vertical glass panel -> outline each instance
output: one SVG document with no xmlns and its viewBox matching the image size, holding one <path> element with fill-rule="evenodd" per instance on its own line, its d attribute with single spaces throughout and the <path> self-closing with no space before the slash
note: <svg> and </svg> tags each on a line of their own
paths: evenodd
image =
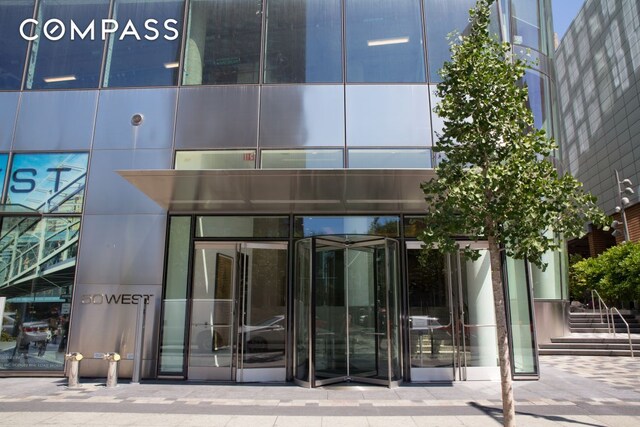
<svg viewBox="0 0 640 427">
<path fill-rule="evenodd" d="M 315 255 L 315 308 L 316 312 L 315 321 L 316 325 L 315 336 L 315 377 L 320 380 L 348 376 L 348 351 L 347 344 L 349 319 L 347 308 L 345 273 L 345 249 L 341 247 L 326 246 L 328 247 L 317 247 Z"/>
<path fill-rule="evenodd" d="M 189 377 L 196 379 L 208 379 L 231 380 L 231 368 L 233 361 L 233 331 L 234 327 L 233 306 L 235 297 L 236 265 L 237 250 L 231 248 L 205 247 L 196 247 L 194 251 L 193 278 L 189 354 Z"/>
<path fill-rule="evenodd" d="M 425 230 L 426 225 L 424 217 L 414 216 L 404 216 L 404 231 L 405 237 L 412 238 L 417 238 L 419 234 Z"/>
<path fill-rule="evenodd" d="M 33 16 L 34 0 L 15 0 L 2 2 L 2 12 L 0 15 L 0 47 L 0 90 L 20 90 L 28 42 L 20 34 L 20 28 L 21 24 L 24 20 Z M 31 24 L 23 26 L 25 35 L 29 35 L 32 28 Z"/>
<path fill-rule="evenodd" d="M 0 297 L 5 297 L 2 331 L 2 351 L 0 355 L 0 369 L 26 371 L 62 371 L 64 366 L 64 355 L 67 349 L 68 322 L 70 314 L 80 223 L 80 217 L 60 217 L 41 219 L 30 217 L 4 217 L 0 237 Z"/>
<path fill-rule="evenodd" d="M 307 237 L 317 235 L 335 235 L 339 234 L 356 235 L 372 235 L 390 237 L 397 237 L 399 234 L 399 217 L 395 216 L 379 217 L 350 216 L 344 217 L 317 216 L 319 217 L 296 217 L 294 220 L 294 233 L 295 237 Z"/>
<path fill-rule="evenodd" d="M 184 362 L 187 291 L 191 221 L 191 217 L 171 217 L 170 222 L 165 291 L 165 297 L 163 304 L 162 339 L 160 349 L 160 372 L 174 373 L 182 373 Z"/>
<path fill-rule="evenodd" d="M 346 45 L 347 81 L 372 83 L 385 82 L 425 82 L 424 53 L 422 35 L 422 21 L 420 17 L 420 5 L 418 0 L 346 0 Z"/>
<path fill-rule="evenodd" d="M 563 299 L 562 286 L 561 255 L 559 252 L 546 252 L 541 259 L 548 265 L 545 271 L 533 265 L 531 266 L 534 295 L 536 299 L 554 299 L 559 300 Z"/>
<path fill-rule="evenodd" d="M 88 153 L 49 153 L 45 154 L 15 154 L 13 157 L 7 194 L 7 203 L 22 205 L 41 212 L 70 213 L 78 213 L 82 211 L 88 158 Z"/>
<path fill-rule="evenodd" d="M 425 0 L 424 4 L 427 33 L 428 60 L 429 66 L 429 82 L 441 82 L 441 78 L 439 72 L 445 62 L 451 60 L 448 35 L 454 31 L 456 31 L 461 34 L 467 34 L 470 29 L 469 16 L 469 11 L 475 7 L 475 0 Z"/>
<path fill-rule="evenodd" d="M 430 250 L 424 253 L 420 250 L 407 250 L 408 271 L 411 366 L 416 368 L 439 367 L 452 367 L 454 362 L 454 354 L 451 313 L 448 288 L 445 276 L 445 256 L 436 250 Z"/>
<path fill-rule="evenodd" d="M 115 0 L 112 18 L 116 19 L 121 29 L 109 38 L 105 68 L 104 87 L 132 87 L 177 85 L 182 26 L 182 17 L 184 9 L 184 0 Z M 134 25 L 135 33 L 126 31 L 131 29 L 130 25 Z M 149 22 L 150 18 L 158 22 Z"/>
<path fill-rule="evenodd" d="M 310 381 L 309 374 L 310 363 L 309 356 L 310 349 L 309 342 L 311 331 L 310 316 L 312 252 L 312 248 L 310 239 L 297 241 L 295 251 L 295 280 L 293 289 L 294 297 L 294 337 L 295 341 L 294 356 L 294 378 L 298 380 L 306 382 Z"/>
<path fill-rule="evenodd" d="M 41 0 L 37 17 L 39 23 L 34 34 L 38 37 L 33 42 L 28 69 L 26 89 L 59 89 L 92 88 L 98 87 L 103 54 L 104 41 L 101 36 L 101 20 L 107 18 L 110 0 Z M 89 31 L 93 26 L 94 32 Z M 76 28 L 71 25 L 72 20 Z M 53 18 L 60 21 L 51 21 Z"/>
<path fill-rule="evenodd" d="M 214 84 L 245 84 L 258 83 L 259 77 L 260 44 L 262 17 L 262 0 L 192 0 L 190 4 L 188 20 L 188 32 L 184 67 L 183 84 L 187 85 Z"/>
<path fill-rule="evenodd" d="M 256 150 L 216 150 L 214 151 L 180 151 L 176 152 L 175 169 L 179 170 L 232 169 L 255 169 L 255 164 Z"/>
<path fill-rule="evenodd" d="M 238 216 L 199 216 L 196 220 L 196 237 L 212 237 L 221 238 L 228 237 L 271 238 L 287 238 L 289 235 L 289 216 L 266 216 L 254 217 L 248 216 L 244 217 Z"/>
<path fill-rule="evenodd" d="M 426 169 L 432 167 L 431 156 L 431 149 L 351 149 L 348 151 L 349 157 L 349 168 L 376 169 Z"/>
<path fill-rule="evenodd" d="M 541 42 L 540 19 L 539 11 L 540 9 L 538 0 L 511 0 L 512 5 L 513 27 L 513 43 L 529 47 L 540 50 L 542 46 Z"/>
<path fill-rule="evenodd" d="M 264 71 L 264 83 L 302 83 L 325 82 L 342 82 L 342 33 L 341 4 L 340 0 L 271 0 L 267 3 L 266 56 Z"/>
<path fill-rule="evenodd" d="M 390 327 L 389 345 L 391 346 L 391 350 L 390 354 L 391 360 L 391 371 L 388 378 L 392 381 L 399 381 L 402 377 L 400 346 L 401 348 L 400 325 L 400 315 L 401 311 L 400 304 L 399 281 L 400 274 L 398 262 L 398 244 L 396 241 L 386 240 L 386 248 L 387 277 L 387 282 L 388 308 Z"/>
<path fill-rule="evenodd" d="M 549 78 L 542 73 L 532 70 L 527 70 L 524 77 L 524 83 L 528 89 L 528 105 L 533 113 L 535 127 L 539 129 L 544 129 L 549 135 L 552 132 L 550 106 L 551 105 L 550 98 Z"/>
<path fill-rule="evenodd" d="M 516 374 L 536 374 L 537 370 L 534 347 L 532 320 L 532 315 L 526 269 L 526 263 L 522 260 L 516 260 L 507 257 L 506 264 L 508 284 L 510 324 L 511 326 L 511 343 L 513 354 L 513 359 L 512 363 Z"/>
<path fill-rule="evenodd" d="M 261 150 L 261 164 L 263 169 L 338 169 L 343 168 L 343 150 L 339 149 L 332 150 L 324 149 L 316 150 Z"/>
<path fill-rule="evenodd" d="M 287 249 L 263 248 L 255 248 L 249 247 L 243 252 L 244 280 L 242 281 L 243 289 L 240 302 L 244 315 L 240 332 L 242 336 L 241 343 L 244 347 L 242 361 L 242 368 L 285 368 L 286 320 Z"/>
</svg>

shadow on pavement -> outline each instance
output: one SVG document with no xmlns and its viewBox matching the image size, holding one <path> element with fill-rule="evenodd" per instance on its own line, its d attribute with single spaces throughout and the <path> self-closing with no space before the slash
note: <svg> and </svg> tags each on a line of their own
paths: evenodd
<svg viewBox="0 0 640 427">
<path fill-rule="evenodd" d="M 537 414 L 519 411 L 516 411 L 516 415 L 524 415 L 539 419 L 543 419 L 556 422 L 568 423 L 586 426 L 599 427 L 605 427 L 601 424 L 595 424 L 583 422 L 555 415 L 550 415 L 546 416 Z M 503 417 L 501 409 L 481 405 L 475 402 L 468 402 L 468 405 L 481 411 L 495 420 L 502 424 Z"/>
</svg>

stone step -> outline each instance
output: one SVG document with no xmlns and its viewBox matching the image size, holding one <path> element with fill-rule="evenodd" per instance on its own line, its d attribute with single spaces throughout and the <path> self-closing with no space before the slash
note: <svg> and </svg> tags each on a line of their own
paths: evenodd
<svg viewBox="0 0 640 427">
<path fill-rule="evenodd" d="M 606 326 L 602 328 L 576 328 L 570 327 L 570 331 L 573 333 L 608 333 Z M 616 326 L 616 334 L 628 333 L 626 327 L 622 328 Z M 629 333 L 636 334 L 640 333 L 640 327 L 638 328 L 630 328 Z"/>
<path fill-rule="evenodd" d="M 627 335 L 616 334 L 616 336 L 611 335 L 606 337 L 589 337 L 571 336 L 551 338 L 551 343 L 563 343 L 567 344 L 576 343 L 581 343 L 598 344 L 602 343 L 613 344 L 627 344 L 628 346 L 629 341 Z M 632 337 L 632 344 L 640 344 L 640 337 Z"/>
<path fill-rule="evenodd" d="M 579 313 L 571 312 L 569 316 L 570 320 L 575 319 L 600 319 L 600 312 L 592 313 Z M 627 314 L 622 314 L 623 318 L 628 321 L 638 321 L 635 315 Z M 620 319 L 620 316 L 617 315 L 617 313 L 614 313 L 614 318 Z M 603 311 L 603 317 L 606 315 Z"/>
<path fill-rule="evenodd" d="M 605 350 L 583 349 L 539 349 L 539 354 L 543 356 L 550 355 L 582 356 L 607 356 L 614 357 L 627 356 L 631 356 L 630 350 Z"/>
<path fill-rule="evenodd" d="M 608 327 L 606 322 L 601 322 L 598 320 L 597 321 L 583 322 L 585 321 L 576 322 L 570 321 L 568 325 L 575 327 Z M 625 323 L 621 321 L 613 322 L 616 327 L 626 327 Z M 640 328 L 640 324 L 628 322 L 630 328 Z"/>
<path fill-rule="evenodd" d="M 560 343 L 540 344 L 539 349 L 548 349 L 571 350 L 575 349 L 596 350 L 629 350 L 629 343 L 582 343 L 575 342 L 571 343 Z M 633 349 L 640 352 L 640 342 L 636 343 L 633 343 Z"/>
</svg>

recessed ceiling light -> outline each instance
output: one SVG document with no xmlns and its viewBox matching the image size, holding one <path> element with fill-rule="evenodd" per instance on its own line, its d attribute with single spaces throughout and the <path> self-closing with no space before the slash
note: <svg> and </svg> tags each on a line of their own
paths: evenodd
<svg viewBox="0 0 640 427">
<path fill-rule="evenodd" d="M 179 67 L 179 62 L 167 62 L 169 63 L 164 63 L 164 67 L 168 69 L 177 68 Z"/>
<path fill-rule="evenodd" d="M 366 44 L 370 47 L 374 46 L 378 46 L 398 44 L 408 43 L 411 39 L 408 37 L 396 37 L 398 38 L 393 38 L 373 40 L 368 40 Z"/>
<path fill-rule="evenodd" d="M 77 80 L 76 76 L 74 75 L 67 75 L 67 76 L 47 77 L 43 79 L 46 83 L 53 83 L 58 82 L 73 81 Z"/>
</svg>

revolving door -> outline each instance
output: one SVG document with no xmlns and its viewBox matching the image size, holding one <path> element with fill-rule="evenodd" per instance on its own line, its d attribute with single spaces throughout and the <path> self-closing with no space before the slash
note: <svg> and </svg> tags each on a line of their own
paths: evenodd
<svg viewBox="0 0 640 427">
<path fill-rule="evenodd" d="M 312 387 L 347 381 L 361 382 L 392 386 L 400 380 L 402 371 L 400 353 L 398 270 L 398 244 L 395 240 L 372 236 L 317 236 L 296 242 L 294 298 L 294 379 L 300 385 Z"/>
</svg>

